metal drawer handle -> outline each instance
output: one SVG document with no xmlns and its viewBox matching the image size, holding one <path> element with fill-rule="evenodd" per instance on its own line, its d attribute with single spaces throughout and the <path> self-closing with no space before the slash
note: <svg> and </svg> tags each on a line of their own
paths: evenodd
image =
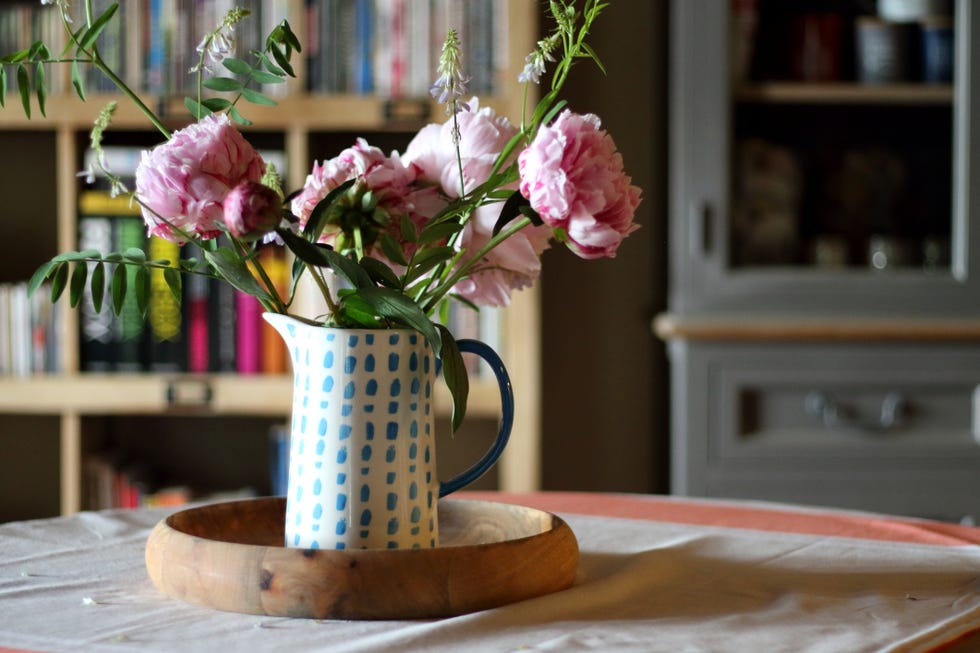
<svg viewBox="0 0 980 653">
<path fill-rule="evenodd" d="M 873 432 L 884 432 L 902 426 L 909 411 L 909 402 L 903 395 L 897 392 L 892 392 L 883 397 L 878 422 L 861 421 L 854 416 L 854 410 L 840 404 L 833 396 L 821 391 L 812 391 L 805 397 L 805 409 L 808 414 L 820 418 L 824 426 L 829 429 L 854 430 Z"/>
</svg>

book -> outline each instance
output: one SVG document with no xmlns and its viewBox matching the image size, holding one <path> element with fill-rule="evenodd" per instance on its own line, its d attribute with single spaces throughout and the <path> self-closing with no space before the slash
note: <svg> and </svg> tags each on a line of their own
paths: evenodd
<svg viewBox="0 0 980 653">
<path fill-rule="evenodd" d="M 212 326 L 209 304 L 211 286 L 209 278 L 196 275 L 187 275 L 184 284 L 185 296 L 183 307 L 186 325 L 187 341 L 187 371 L 195 373 L 203 373 L 211 370 L 211 344 L 210 331 Z"/>
<path fill-rule="evenodd" d="M 108 281 L 112 271 L 109 266 L 105 266 L 105 274 L 106 282 L 101 299 L 102 310 L 97 312 L 90 284 L 86 284 L 79 307 L 79 330 L 80 364 L 82 371 L 97 372 L 111 371 L 114 365 L 113 344 L 113 317 L 109 308 L 111 301 Z M 112 219 L 104 216 L 81 215 L 78 220 L 79 250 L 93 249 L 102 252 L 111 251 L 113 242 Z M 90 278 L 97 264 L 88 262 L 88 273 Z"/>
<path fill-rule="evenodd" d="M 228 284 L 216 279 L 209 279 L 209 370 L 216 372 L 237 372 L 237 305 L 236 290 Z"/>
<path fill-rule="evenodd" d="M 149 337 L 147 351 L 147 367 L 149 371 L 160 372 L 177 372 L 185 369 L 186 361 L 186 347 L 182 313 L 180 303 L 167 284 L 162 269 L 152 269 L 150 276 L 150 294 L 147 315 L 149 330 Z M 148 258 L 153 259 L 166 259 L 175 267 L 180 255 L 180 245 L 159 237 L 150 236 Z"/>
<path fill-rule="evenodd" d="M 235 299 L 236 313 L 235 317 L 236 371 L 241 374 L 256 374 L 261 372 L 262 360 L 261 348 L 262 344 L 262 331 L 263 321 L 261 315 L 263 311 L 261 304 L 256 298 L 241 291 L 235 289 Z"/>
<path fill-rule="evenodd" d="M 288 352 L 285 344 L 279 334 L 273 327 L 262 320 L 261 325 L 261 372 L 268 374 L 286 374 L 289 370 Z M 259 250 L 259 262 L 275 286 L 281 298 L 288 296 L 291 271 L 286 257 L 284 248 L 276 245 L 266 245 Z"/>
<path fill-rule="evenodd" d="M 122 372 L 138 372 L 144 370 L 144 318 L 137 301 L 137 285 L 139 278 L 139 269 L 134 266 L 124 266 L 127 280 L 127 288 L 121 311 L 113 321 L 112 335 L 113 339 L 113 369 Z M 133 217 L 117 217 L 112 222 L 117 251 L 125 251 L 130 248 L 145 249 L 146 233 L 142 219 Z"/>
</svg>

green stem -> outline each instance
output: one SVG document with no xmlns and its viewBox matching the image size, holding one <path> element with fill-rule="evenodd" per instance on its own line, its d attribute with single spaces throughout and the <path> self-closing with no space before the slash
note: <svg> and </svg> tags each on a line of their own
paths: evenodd
<svg viewBox="0 0 980 653">
<path fill-rule="evenodd" d="M 137 107 L 162 134 L 167 140 L 172 135 L 156 115 L 126 83 L 102 60 L 94 44 L 90 52 L 83 49 L 74 36 L 75 32 L 71 29 L 71 25 L 64 9 L 60 10 L 62 22 L 66 31 L 71 37 L 72 42 L 78 47 L 78 51 L 90 57 L 87 62 L 95 66 L 109 78 L 113 83 L 128 99 L 134 103 Z M 92 11 L 91 0 L 86 0 L 85 4 L 86 16 L 86 25 L 92 25 Z"/>
<path fill-rule="evenodd" d="M 531 219 L 525 216 L 513 222 L 507 227 L 494 236 L 482 247 L 475 252 L 469 260 L 435 288 L 422 305 L 423 310 L 427 313 L 432 310 L 445 294 L 457 283 L 467 276 L 478 263 L 492 250 L 517 232 L 531 224 Z"/>
</svg>

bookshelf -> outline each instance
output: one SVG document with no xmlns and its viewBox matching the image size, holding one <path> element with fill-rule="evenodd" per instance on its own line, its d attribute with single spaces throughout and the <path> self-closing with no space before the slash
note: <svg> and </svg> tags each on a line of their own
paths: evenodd
<svg viewBox="0 0 980 653">
<path fill-rule="evenodd" d="M 158 452 L 194 460 L 208 451 L 166 432 L 194 428 L 201 442 L 215 434 L 262 440 L 271 424 L 288 420 L 292 381 L 291 374 L 84 373 L 80 358 L 79 315 L 62 300 L 57 307 L 56 362 L 58 371 L 28 375 L 0 374 L 0 450 L 13 452 L 5 461 L 18 472 L 0 484 L 0 521 L 66 514 L 89 508 L 84 495 L 83 467 L 86 457 L 106 445 L 123 426 L 152 432 Z M 0 224 L 14 251 L 0 262 L 0 285 L 26 281 L 35 267 L 58 252 L 78 248 L 79 197 L 84 187 L 78 178 L 93 118 L 113 95 L 92 92 L 84 103 L 66 89 L 49 97 L 46 117 L 25 118 L 15 91 L 7 94 L 7 106 L 0 110 L 0 140 L 4 151 L 24 153 L 0 163 L 0 193 L 7 199 L 0 211 Z M 301 186 L 313 160 L 333 156 L 357 134 L 384 149 L 387 142 L 404 144 L 424 123 L 444 120 L 441 107 L 424 97 L 391 98 L 372 94 L 307 92 L 305 62 L 299 61 L 297 76 L 275 107 L 249 106 L 247 116 L 254 124 L 245 135 L 260 148 L 268 141 L 281 148 L 286 158 L 288 189 Z M 540 479 L 538 298 L 535 288 L 514 294 L 511 306 L 501 312 L 499 343 L 519 399 L 511 444 L 496 468 L 496 486 L 508 490 L 536 490 Z M 534 0 L 494 0 L 498 49 L 494 58 L 493 83 L 502 92 L 479 99 L 515 121 L 521 119 L 522 93 L 515 79 L 537 37 L 537 8 Z M 157 136 L 133 106 L 120 100 L 109 135 L 118 143 L 145 146 Z M 471 390 L 468 420 L 487 423 L 495 430 L 498 401 L 494 384 L 476 379 Z M 187 122 L 181 96 L 143 95 L 175 127 Z M 305 0 L 267 0 L 283 8 L 297 35 L 307 34 Z M 451 402 L 442 387 L 436 401 L 447 416 Z M 182 448 L 177 452 L 169 451 L 169 441 Z"/>
</svg>

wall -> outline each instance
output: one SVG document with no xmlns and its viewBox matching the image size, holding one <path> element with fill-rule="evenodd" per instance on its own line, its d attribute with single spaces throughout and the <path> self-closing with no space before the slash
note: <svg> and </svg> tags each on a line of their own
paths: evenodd
<svg viewBox="0 0 980 653">
<path fill-rule="evenodd" d="M 595 112 L 615 139 L 634 184 L 643 189 L 643 200 L 636 219 L 643 227 L 624 241 L 616 258 L 585 262 L 559 247 L 545 253 L 541 283 L 543 299 L 543 484 L 546 489 L 573 489 L 606 491 L 665 491 L 667 486 L 668 392 L 663 345 L 651 334 L 650 321 L 666 304 L 666 200 L 665 196 L 667 13 L 665 0 L 612 0 L 601 16 L 590 41 L 608 71 L 605 76 L 591 62 L 583 61 L 574 68 L 566 86 L 570 109 L 582 113 Z"/>
</svg>

